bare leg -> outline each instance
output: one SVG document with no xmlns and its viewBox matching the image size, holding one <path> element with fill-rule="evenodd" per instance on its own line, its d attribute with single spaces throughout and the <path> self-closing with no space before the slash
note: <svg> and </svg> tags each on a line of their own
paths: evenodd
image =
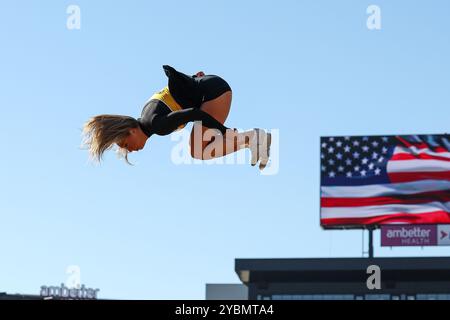
<svg viewBox="0 0 450 320">
<path fill-rule="evenodd" d="M 217 134 L 215 130 L 208 129 L 204 134 L 204 138 L 206 141 L 210 141 L 203 150 L 202 155 L 204 160 L 221 157 L 231 153 L 233 153 L 250 146 L 250 142 L 255 134 L 254 130 L 249 131 L 240 133 L 236 131 L 230 130 L 224 136 L 220 134 Z"/>
<path fill-rule="evenodd" d="M 191 154 L 193 158 L 206 160 L 223 156 L 240 150 L 248 147 L 254 132 L 255 131 L 250 131 L 239 133 L 229 129 L 225 136 L 219 134 L 215 134 L 215 130 L 194 124 L 194 127 L 191 133 L 190 143 L 191 149 Z M 223 124 L 227 118 L 230 110 L 232 98 L 232 91 L 228 91 L 215 99 L 206 102 L 202 104 L 201 109 L 209 114 Z"/>
</svg>

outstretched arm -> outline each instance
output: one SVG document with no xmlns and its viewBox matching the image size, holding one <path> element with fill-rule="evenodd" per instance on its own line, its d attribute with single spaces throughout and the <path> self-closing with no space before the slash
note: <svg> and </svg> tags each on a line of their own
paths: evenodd
<svg viewBox="0 0 450 320">
<path fill-rule="evenodd" d="M 166 115 L 157 116 L 153 121 L 153 127 L 156 133 L 164 135 L 170 133 L 175 130 L 181 125 L 185 124 L 192 121 L 202 121 L 202 126 L 209 128 L 218 129 L 224 136 L 228 128 L 227 128 L 213 117 L 207 113 L 202 110 L 195 108 L 189 108 L 178 111 L 174 111 Z"/>
</svg>

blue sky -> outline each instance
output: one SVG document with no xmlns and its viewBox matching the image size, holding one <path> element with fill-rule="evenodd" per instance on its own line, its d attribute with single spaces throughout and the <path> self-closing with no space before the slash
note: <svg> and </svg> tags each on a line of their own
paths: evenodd
<svg viewBox="0 0 450 320">
<path fill-rule="evenodd" d="M 53 1 L 20 1 L 1 1 L 0 8 L 0 87 L 2 153 L 0 159 L 0 291 L 38 294 L 41 285 L 58 285 L 67 279 L 66 266 L 77 265 L 81 268 L 81 283 L 100 289 L 100 298 L 149 299 L 204 299 L 205 283 L 237 283 L 238 279 L 234 271 L 234 258 L 360 257 L 362 242 L 362 231 L 323 231 L 319 224 L 319 136 L 448 132 L 450 96 L 448 76 L 450 72 L 450 26 L 447 17 L 450 7 L 448 1 L 224 1 Z M 170 155 L 175 143 L 168 137 L 152 137 L 143 151 L 130 156 L 135 166 L 128 166 L 110 152 L 100 166 L 88 164 L 86 151 L 80 149 L 82 123 L 93 115 L 103 113 L 125 114 L 138 117 L 144 102 L 167 82 L 161 67 L 165 63 L 189 74 L 201 70 L 224 77 L 234 89 L 233 104 L 227 123 L 231 127 L 280 129 L 280 167 L 278 175 L 262 176 L 255 167 L 240 165 L 173 165 Z M 375 253 L 379 256 L 404 256 L 449 255 L 449 248 L 381 248 L 375 232 Z M 372 31 L 366 28 L 366 9 L 371 3 L 381 7 L 382 30 Z M 81 30 L 68 30 L 66 7 L 77 4 L 81 10 Z"/>
</svg>

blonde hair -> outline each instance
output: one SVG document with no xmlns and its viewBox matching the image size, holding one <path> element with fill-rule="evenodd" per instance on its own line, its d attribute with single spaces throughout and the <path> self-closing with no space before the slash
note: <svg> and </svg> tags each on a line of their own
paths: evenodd
<svg viewBox="0 0 450 320">
<path fill-rule="evenodd" d="M 88 148 L 91 158 L 99 162 L 101 161 L 103 154 L 115 144 L 121 143 L 129 134 L 129 129 L 138 127 L 138 122 L 134 117 L 119 115 L 101 114 L 91 118 L 83 125 L 83 145 Z M 119 155 L 123 157 L 128 164 L 130 164 L 128 160 L 128 150 L 119 147 L 117 151 Z"/>
</svg>

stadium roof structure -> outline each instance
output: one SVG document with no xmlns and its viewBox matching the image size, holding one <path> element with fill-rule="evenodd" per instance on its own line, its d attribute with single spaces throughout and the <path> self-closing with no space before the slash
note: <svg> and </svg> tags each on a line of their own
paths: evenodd
<svg viewBox="0 0 450 320">
<path fill-rule="evenodd" d="M 394 282 L 415 280 L 424 281 L 450 281 L 450 257 L 386 257 L 380 258 L 327 258 L 283 259 L 235 259 L 235 271 L 240 279 L 244 284 L 255 283 L 278 282 L 355 282 L 366 281 L 368 275 L 367 269 L 371 264 L 380 267 L 382 275 L 383 282 L 396 281 Z"/>
</svg>

